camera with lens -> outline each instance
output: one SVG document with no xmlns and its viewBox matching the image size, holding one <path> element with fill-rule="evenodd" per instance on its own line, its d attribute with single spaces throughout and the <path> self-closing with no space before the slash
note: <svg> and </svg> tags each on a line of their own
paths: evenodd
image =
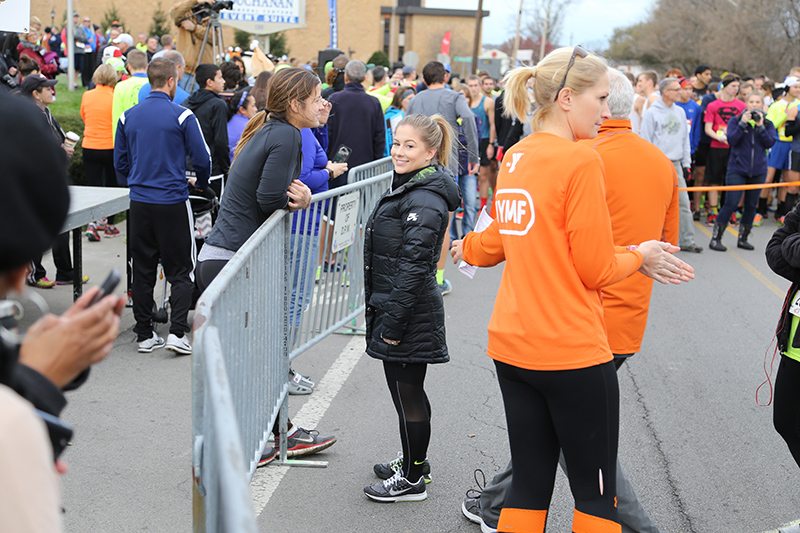
<svg viewBox="0 0 800 533">
<path fill-rule="evenodd" d="M 218 0 L 211 4 L 201 4 L 193 8 L 193 14 L 197 15 L 214 13 L 218 13 L 224 10 L 229 10 L 233 8 L 233 0 Z"/>
<path fill-rule="evenodd" d="M 749 113 L 751 113 L 751 120 L 752 120 L 757 123 L 761 120 L 762 114 L 757 110 L 753 110 Z"/>
</svg>

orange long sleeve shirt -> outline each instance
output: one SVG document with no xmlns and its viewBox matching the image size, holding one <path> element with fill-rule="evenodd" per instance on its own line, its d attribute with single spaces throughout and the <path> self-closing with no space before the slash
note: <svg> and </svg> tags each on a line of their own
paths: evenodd
<svg viewBox="0 0 800 533">
<path fill-rule="evenodd" d="M 84 92 L 82 96 L 80 111 L 81 117 L 85 124 L 84 135 L 82 142 L 82 148 L 101 150 L 109 150 L 114 148 L 112 133 L 112 120 L 113 88 L 99 84 L 95 89 Z"/>
<path fill-rule="evenodd" d="M 655 239 L 677 244 L 679 231 L 679 214 L 678 183 L 674 165 L 659 149 L 632 132 L 629 120 L 610 120 L 604 122 L 596 138 L 578 142 L 597 151 L 604 164 L 606 177 L 606 196 L 615 245 L 625 246 Z M 646 326 L 653 280 L 638 272 L 617 283 L 603 288 L 603 305 L 609 344 L 613 354 L 631 354 L 639 351 Z"/>
<path fill-rule="evenodd" d="M 538 370 L 561 370 L 583 368 L 607 362 L 612 359 L 605 328 L 600 288 L 615 283 L 635 272 L 641 266 L 642 256 L 639 251 L 619 251 L 615 249 L 610 218 L 606 202 L 604 169 L 599 155 L 589 147 L 546 133 L 539 132 L 529 136 L 506 151 L 499 173 L 495 198 L 495 221 L 484 232 L 467 234 L 463 246 L 464 259 L 475 266 L 493 266 L 505 260 L 506 264 L 489 326 L 488 354 L 493 359 L 522 368 Z"/>
</svg>

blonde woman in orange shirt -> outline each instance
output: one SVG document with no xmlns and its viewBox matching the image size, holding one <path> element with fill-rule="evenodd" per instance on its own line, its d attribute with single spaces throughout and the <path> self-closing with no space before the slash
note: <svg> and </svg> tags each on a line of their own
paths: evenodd
<svg viewBox="0 0 800 533">
<path fill-rule="evenodd" d="M 506 152 L 500 169 L 494 221 L 486 230 L 453 243 L 452 256 L 480 267 L 506 263 L 489 328 L 488 355 L 494 359 L 505 406 L 514 476 L 497 531 L 543 533 L 554 483 L 559 450 L 564 453 L 575 503 L 573 533 L 620 533 L 616 507 L 616 463 L 619 416 L 619 390 L 604 323 L 600 289 L 639 271 L 663 283 L 680 283 L 694 277 L 692 268 L 672 254 L 680 249 L 664 242 L 650 241 L 624 248 L 614 246 L 610 217 L 606 203 L 604 169 L 597 152 L 575 140 L 593 138 L 610 114 L 606 101 L 610 86 L 604 60 L 578 47 L 556 49 L 534 68 L 517 68 L 507 77 L 505 105 L 507 112 L 524 121 L 530 105 L 525 86 L 532 77 L 538 108 L 532 118 L 533 133 Z"/>
<path fill-rule="evenodd" d="M 113 156 L 112 117 L 113 91 L 118 80 L 115 68 L 107 64 L 102 64 L 95 71 L 92 77 L 96 88 L 83 93 L 80 110 L 85 126 L 82 144 L 83 152 L 83 162 L 88 186 L 101 187 L 118 187 Z M 114 236 L 120 233 L 114 224 L 115 220 L 113 215 L 104 220 L 90 223 L 85 234 L 90 242 L 97 242 L 101 239 L 99 231 L 104 231 L 106 236 Z"/>
</svg>

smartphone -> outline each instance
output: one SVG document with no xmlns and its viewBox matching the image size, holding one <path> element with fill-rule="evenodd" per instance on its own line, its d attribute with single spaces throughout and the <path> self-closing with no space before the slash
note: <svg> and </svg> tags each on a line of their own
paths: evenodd
<svg viewBox="0 0 800 533">
<path fill-rule="evenodd" d="M 344 145 L 340 145 L 336 153 L 332 162 L 335 163 L 346 163 L 352 153 L 352 149 Z"/>
<path fill-rule="evenodd" d="M 106 279 L 100 287 L 100 291 L 90 303 L 89 306 L 93 305 L 112 293 L 115 290 L 121 279 L 120 271 L 114 267 L 110 272 Z"/>
</svg>

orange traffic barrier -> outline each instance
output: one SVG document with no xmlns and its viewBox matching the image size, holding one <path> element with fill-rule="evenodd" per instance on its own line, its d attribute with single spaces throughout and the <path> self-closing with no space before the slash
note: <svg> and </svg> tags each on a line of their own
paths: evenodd
<svg viewBox="0 0 800 533">
<path fill-rule="evenodd" d="M 770 183 L 729 186 L 710 186 L 688 187 L 679 187 L 678 191 L 723 191 L 746 190 L 796 186 L 800 186 L 800 181 L 796 181 L 792 182 Z"/>
</svg>

